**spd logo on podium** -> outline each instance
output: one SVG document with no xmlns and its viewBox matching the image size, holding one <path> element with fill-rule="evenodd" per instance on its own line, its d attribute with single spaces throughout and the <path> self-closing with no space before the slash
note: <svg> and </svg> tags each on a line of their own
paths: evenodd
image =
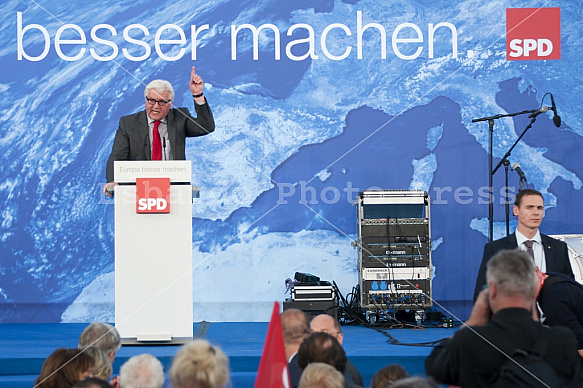
<svg viewBox="0 0 583 388">
<path fill-rule="evenodd" d="M 170 178 L 136 178 L 136 213 L 170 213 Z"/>
<path fill-rule="evenodd" d="M 538 60 L 561 59 L 561 37 L 560 8 L 555 7 L 553 8 L 510 8 L 506 9 L 506 44 L 507 60 Z"/>
</svg>

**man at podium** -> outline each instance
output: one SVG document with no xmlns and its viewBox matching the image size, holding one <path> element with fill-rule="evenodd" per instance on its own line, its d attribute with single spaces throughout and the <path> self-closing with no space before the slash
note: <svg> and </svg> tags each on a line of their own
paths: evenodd
<svg viewBox="0 0 583 388">
<path fill-rule="evenodd" d="M 111 153 L 107 162 L 106 175 L 107 182 L 104 186 L 103 190 L 106 195 L 113 196 L 107 189 L 118 184 L 114 181 L 114 161 L 139 160 L 185 160 L 185 137 L 203 136 L 214 131 L 215 126 L 212 113 L 203 94 L 203 80 L 195 71 L 193 65 L 189 83 L 189 87 L 193 96 L 195 109 L 197 117 L 192 117 L 188 108 L 172 108 L 174 97 L 174 91 L 172 85 L 166 80 L 154 80 L 147 85 L 144 92 L 145 100 L 145 110 L 137 113 L 121 117 L 114 141 Z"/>
</svg>

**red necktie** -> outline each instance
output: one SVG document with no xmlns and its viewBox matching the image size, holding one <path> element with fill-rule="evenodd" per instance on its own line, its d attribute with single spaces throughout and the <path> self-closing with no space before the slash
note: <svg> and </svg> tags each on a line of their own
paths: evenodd
<svg viewBox="0 0 583 388">
<path fill-rule="evenodd" d="M 160 135 L 158 129 L 159 126 L 161 122 L 161 121 L 156 120 L 158 121 L 154 121 L 153 134 L 152 139 L 153 137 L 152 154 L 152 160 L 162 160 L 162 151 Z"/>
</svg>

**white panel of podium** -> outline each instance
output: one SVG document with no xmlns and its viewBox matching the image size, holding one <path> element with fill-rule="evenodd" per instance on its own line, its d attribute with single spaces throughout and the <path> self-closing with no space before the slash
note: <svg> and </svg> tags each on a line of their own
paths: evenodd
<svg viewBox="0 0 583 388">
<path fill-rule="evenodd" d="M 191 161 L 115 161 L 114 166 L 114 181 L 121 185 L 115 187 L 115 325 L 124 343 L 149 344 L 160 342 L 185 342 L 193 338 L 192 216 Z M 170 212 L 163 214 L 141 214 L 137 212 L 136 197 L 136 178 L 170 178 Z"/>
</svg>

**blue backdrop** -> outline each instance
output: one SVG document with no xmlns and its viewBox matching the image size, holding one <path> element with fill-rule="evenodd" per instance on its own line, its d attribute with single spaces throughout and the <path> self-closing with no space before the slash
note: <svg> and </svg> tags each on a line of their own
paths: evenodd
<svg viewBox="0 0 583 388">
<path fill-rule="evenodd" d="M 488 230 L 488 124 L 471 122 L 473 118 L 539 108 L 545 93 L 553 92 L 563 122 L 559 129 L 552 124 L 553 113 L 541 114 L 511 155 L 510 163 L 520 163 L 532 187 L 542 191 L 548 205 L 542 231 L 548 234 L 583 233 L 582 195 L 581 122 L 583 58 L 579 48 L 583 16 L 578 2 L 558 1 L 529 3 L 530 7 L 560 8 L 560 26 L 550 21 L 529 27 L 543 34 L 560 31 L 560 42 L 550 40 L 561 59 L 544 59 L 550 47 L 537 37 L 516 41 L 511 52 L 524 49 L 533 55 L 508 58 L 506 9 L 525 7 L 521 1 L 382 1 L 376 0 L 224 1 L 110 1 L 50 0 L 43 2 L 16 0 L 3 3 L 0 57 L 0 213 L 0 322 L 59 322 L 114 321 L 114 243 L 113 204 L 101 195 L 106 163 L 120 116 L 143 109 L 143 86 L 156 77 L 170 80 L 176 89 L 175 106 L 194 107 L 187 85 L 192 65 L 205 81 L 205 92 L 218 126 L 212 135 L 187 141 L 187 158 L 193 161 L 193 182 L 201 187 L 201 197 L 193 207 L 194 321 L 268 321 L 273 301 L 286 298 L 284 280 L 300 270 L 337 282 L 344 294 L 357 284 L 357 251 L 350 245 L 356 237 L 356 210 L 353 204 L 358 192 L 368 188 L 428 190 L 431 200 L 435 300 L 461 319 L 467 318 L 476 275 Z M 530 121 L 524 115 L 496 120 L 493 145 L 496 164 Z M 504 234 L 503 169 L 494 176 L 495 238 Z M 512 171 L 509 190 L 515 192 L 519 181 Z"/>
</svg>

